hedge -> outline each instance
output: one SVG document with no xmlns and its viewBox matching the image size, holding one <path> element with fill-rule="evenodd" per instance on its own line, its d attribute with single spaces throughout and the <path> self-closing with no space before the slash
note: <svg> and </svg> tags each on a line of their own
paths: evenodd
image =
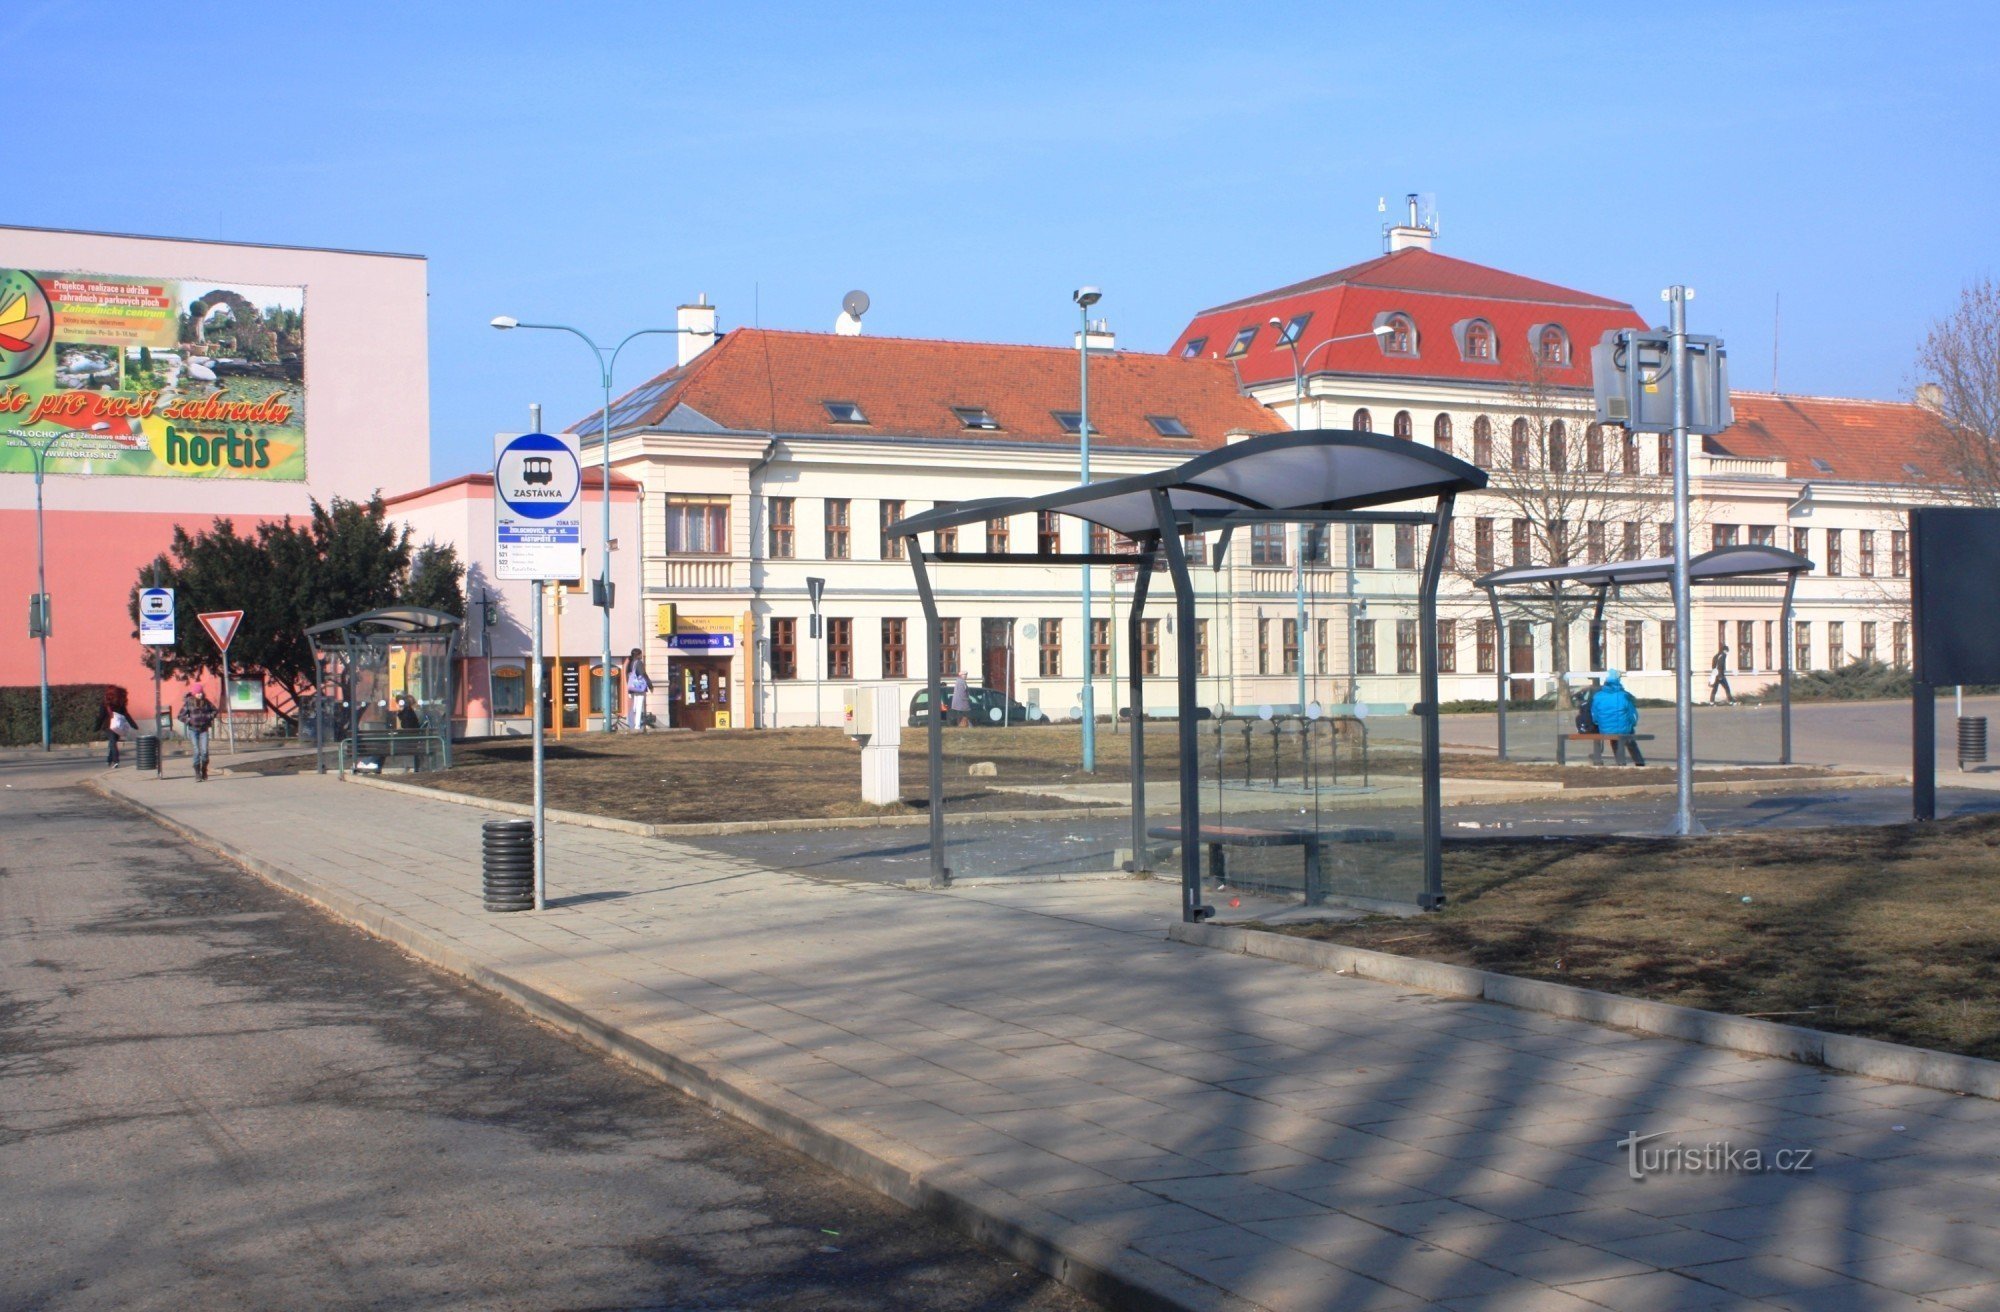
<svg viewBox="0 0 2000 1312">
<path fill-rule="evenodd" d="M 51 740 L 60 743 L 83 743 L 98 737 L 97 718 L 108 685 L 99 683 L 50 685 Z M 0 687 L 0 746 L 40 745 L 41 740 L 40 690 L 38 686 L 15 687 Z"/>
</svg>

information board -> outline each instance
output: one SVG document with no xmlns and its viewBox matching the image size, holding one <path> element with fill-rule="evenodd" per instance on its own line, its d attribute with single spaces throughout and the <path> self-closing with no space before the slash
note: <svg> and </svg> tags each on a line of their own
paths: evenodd
<svg viewBox="0 0 2000 1312">
<path fill-rule="evenodd" d="M 496 436 L 495 485 L 496 577 L 513 580 L 566 580 L 582 577 L 579 441 L 574 433 Z"/>
</svg>

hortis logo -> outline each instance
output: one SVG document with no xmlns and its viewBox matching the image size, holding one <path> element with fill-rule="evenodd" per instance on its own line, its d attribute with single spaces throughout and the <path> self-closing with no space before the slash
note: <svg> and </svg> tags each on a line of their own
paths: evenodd
<svg viewBox="0 0 2000 1312">
<path fill-rule="evenodd" d="M 16 377 L 34 368 L 48 351 L 53 335 L 53 315 L 46 293 L 36 280 L 22 270 L 0 270 L 0 379 Z"/>
</svg>

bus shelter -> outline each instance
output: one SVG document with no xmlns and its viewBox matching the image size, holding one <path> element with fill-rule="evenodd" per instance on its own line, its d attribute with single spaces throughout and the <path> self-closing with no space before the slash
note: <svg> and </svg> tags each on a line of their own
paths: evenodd
<svg viewBox="0 0 2000 1312">
<path fill-rule="evenodd" d="M 1487 483 L 1477 467 L 1406 440 L 1347 430 L 1313 430 L 1252 437 L 1159 472 L 1082 485 L 1039 496 L 958 503 L 906 518 L 893 528 L 912 565 L 927 629 L 927 688 L 910 721 L 927 729 L 931 884 L 945 887 L 983 845 L 1043 844 L 1054 854 L 1046 869 L 1082 868 L 1064 850 L 1095 851 L 1096 869 L 1112 868 L 1108 849 L 1094 846 L 1089 811 L 1039 825 L 1017 813 L 1005 824 L 980 822 L 974 813 L 951 817 L 960 837 L 947 839 L 947 765 L 970 761 L 972 775 L 1043 769 L 1055 728 L 1081 714 L 999 704 L 986 711 L 995 726 L 1020 724 L 1013 743 L 953 712 L 943 653 L 957 649 L 957 619 L 948 630 L 939 597 L 954 598 L 948 566 L 966 564 L 1036 567 L 1113 567 L 1113 605 L 1122 602 L 1126 706 L 1121 710 L 1125 781 L 1071 780 L 1076 800 L 1104 804 L 1110 791 L 1129 787 L 1129 810 L 1102 824 L 1118 830 L 1124 867 L 1137 873 L 1179 848 L 1181 918 L 1192 923 L 1216 915 L 1210 894 L 1234 900 L 1247 888 L 1260 897 L 1434 907 L 1443 903 L 1437 689 L 1436 594 L 1448 546 L 1454 498 Z M 1251 718 L 1201 703 L 1204 636 L 1225 643 L 1229 636 L 1206 615 L 1190 559 L 1201 560 L 1209 533 L 1292 525 L 1392 525 L 1421 543 L 1420 585 L 1415 596 L 1421 662 L 1407 760 L 1356 767 L 1355 715 L 1313 699 L 1282 725 L 1270 706 Z M 1146 682 L 1163 668 L 1163 639 L 1148 609 L 1152 579 L 1167 576 L 1176 696 L 1169 711 L 1148 710 Z M 1012 552 L 992 527 L 1016 516 L 1036 516 L 1035 551 Z M 1082 520 L 1091 551 L 1063 551 L 1062 519 Z M 1017 625 L 1047 661 L 1053 619 Z M 1175 776 L 1171 803 L 1148 798 L 1148 771 Z M 959 550 L 959 529 L 987 524 L 987 550 Z M 1065 570 L 1050 595 L 1077 596 L 1076 575 Z M 1172 736 L 1149 756 L 1149 719 Z M 1085 659 L 1097 661 L 1099 632 L 1092 631 Z M 1231 723 L 1247 717 L 1262 721 L 1262 730 Z M 1107 658 L 1100 667 L 1115 682 L 1117 665 Z M 1124 598 L 1114 590 L 1120 574 L 1130 583 Z"/>
<path fill-rule="evenodd" d="M 454 648 L 463 621 L 447 613 L 421 607 L 397 607 L 373 611 L 315 625 L 305 631 L 315 662 L 315 688 L 307 726 L 316 739 L 316 765 L 322 774 L 331 751 L 341 772 L 360 761 L 374 761 L 377 769 L 394 758 L 408 757 L 417 770 L 450 768 L 452 711 L 456 704 Z"/>
<path fill-rule="evenodd" d="M 1622 666 L 1612 658 L 1603 624 L 1607 603 L 1631 589 L 1672 584 L 1674 561 L 1665 557 L 1584 565 L 1511 567 L 1486 574 L 1474 583 L 1487 594 L 1496 638 L 1495 678 L 1498 755 L 1503 760 L 1560 760 L 1560 740 L 1574 725 L 1560 695 L 1553 706 L 1523 705 L 1509 695 L 1516 626 L 1569 621 L 1508 619 L 1536 609 L 1559 616 L 1589 615 L 1585 678 Z M 1735 588 L 1731 603 L 1777 606 L 1778 704 L 1704 722 L 1696 738 L 1696 760 L 1720 764 L 1791 764 L 1792 649 L 1787 626 L 1798 576 L 1813 567 L 1807 557 L 1772 545 L 1731 545 L 1697 555 L 1689 561 L 1690 586 Z M 1674 757 L 1672 717 L 1662 717 L 1651 754 L 1670 762 Z M 1697 669 L 1693 686 L 1700 687 L 1707 675 Z"/>
</svg>

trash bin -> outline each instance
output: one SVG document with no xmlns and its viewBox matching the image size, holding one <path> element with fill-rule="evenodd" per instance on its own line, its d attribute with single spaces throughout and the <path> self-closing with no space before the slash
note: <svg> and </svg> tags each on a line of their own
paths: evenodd
<svg viewBox="0 0 2000 1312">
<path fill-rule="evenodd" d="M 533 825 L 529 819 L 487 821 L 483 826 L 483 893 L 485 909 L 491 912 L 512 912 L 534 909 L 534 864 Z"/>
<path fill-rule="evenodd" d="M 153 735 L 140 735 L 134 742 L 135 758 L 134 762 L 136 770 L 158 770 L 160 761 L 160 739 Z"/>
<path fill-rule="evenodd" d="M 1968 763 L 1985 763 L 1988 759 L 1987 736 L 1988 719 L 1983 716 L 1960 716 L 1957 723 L 1958 735 L 1958 762 L 1960 770 L 1964 770 Z"/>
</svg>

